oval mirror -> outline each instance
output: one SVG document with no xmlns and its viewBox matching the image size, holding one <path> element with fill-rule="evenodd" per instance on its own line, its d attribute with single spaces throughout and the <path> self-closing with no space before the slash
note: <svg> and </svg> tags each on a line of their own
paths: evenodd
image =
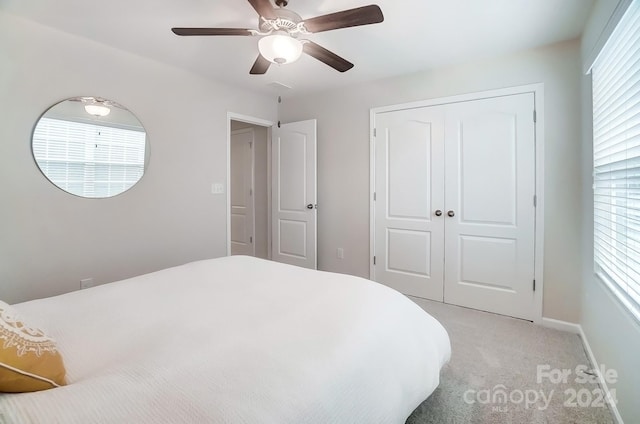
<svg viewBox="0 0 640 424">
<path fill-rule="evenodd" d="M 37 165 L 49 181 L 66 192 L 82 197 L 95 198 L 103 198 L 115 196 L 128 190 L 142 178 L 148 162 L 149 151 L 146 133 L 141 123 L 128 109 L 113 101 L 97 97 L 75 97 L 63 101 L 53 106 L 44 113 L 35 126 L 32 137 L 32 152 Z"/>
</svg>

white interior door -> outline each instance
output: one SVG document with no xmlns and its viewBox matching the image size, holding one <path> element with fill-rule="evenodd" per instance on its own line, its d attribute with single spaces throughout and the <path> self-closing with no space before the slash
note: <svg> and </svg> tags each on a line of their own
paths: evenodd
<svg viewBox="0 0 640 424">
<path fill-rule="evenodd" d="M 445 256 L 446 260 L 444 302 L 527 319 L 534 319 L 534 298 L 533 281 L 534 277 L 535 185 L 535 167 L 534 98 L 532 93 L 528 93 L 446 105 L 445 182 L 446 203 L 445 228 Z"/>
<path fill-rule="evenodd" d="M 403 293 L 439 301 L 443 301 L 444 219 L 442 212 L 444 205 L 444 168 L 442 159 L 444 152 L 444 116 L 442 107 L 411 109 L 378 114 L 376 118 L 375 161 L 375 280 L 390 286 Z"/>
<path fill-rule="evenodd" d="M 528 93 L 381 113 L 375 115 L 374 172 L 373 242 L 375 259 L 372 278 L 406 294 L 527 319 L 534 319 L 535 205 L 535 155 L 534 96 Z"/>
<path fill-rule="evenodd" d="M 253 152 L 254 136 L 253 129 L 249 128 L 231 132 L 230 149 L 231 172 L 230 197 L 231 231 L 231 255 L 255 255 L 254 240 L 254 172 L 254 156 Z"/>
<path fill-rule="evenodd" d="M 317 205 L 316 142 L 316 119 L 285 124 L 273 128 L 272 149 L 272 260 L 314 269 L 317 268 L 316 244 L 317 234 Z"/>
</svg>

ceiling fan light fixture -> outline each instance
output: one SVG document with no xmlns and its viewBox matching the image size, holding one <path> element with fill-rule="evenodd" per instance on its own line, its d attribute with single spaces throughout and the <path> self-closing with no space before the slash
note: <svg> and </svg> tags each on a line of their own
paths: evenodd
<svg viewBox="0 0 640 424">
<path fill-rule="evenodd" d="M 88 104 L 84 106 L 86 112 L 91 115 L 99 117 L 103 117 L 108 115 L 111 111 L 109 107 L 99 104 L 93 103 L 95 104 Z"/>
<path fill-rule="evenodd" d="M 262 37 L 258 43 L 258 48 L 261 55 L 270 62 L 278 64 L 286 64 L 294 62 L 300 58 L 303 48 L 302 42 L 283 31 L 278 31 L 276 33 Z"/>
</svg>

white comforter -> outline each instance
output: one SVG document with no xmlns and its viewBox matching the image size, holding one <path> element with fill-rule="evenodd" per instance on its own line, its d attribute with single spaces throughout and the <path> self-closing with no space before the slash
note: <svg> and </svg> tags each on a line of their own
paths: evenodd
<svg viewBox="0 0 640 424">
<path fill-rule="evenodd" d="M 68 386 L 41 392 L 0 395 L 0 421 L 4 423 L 132 423 L 296 423 L 403 423 L 413 410 L 430 395 L 439 383 L 439 371 L 451 356 L 447 331 L 433 318 L 401 294 L 382 285 L 351 276 L 314 271 L 248 257 L 236 256 L 196 262 L 83 291 L 15 305 L 27 322 L 41 327 L 57 340 L 68 372 Z"/>
</svg>

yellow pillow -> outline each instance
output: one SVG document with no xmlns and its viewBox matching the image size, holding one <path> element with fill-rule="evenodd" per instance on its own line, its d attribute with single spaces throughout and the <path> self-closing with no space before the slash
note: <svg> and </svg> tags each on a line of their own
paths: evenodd
<svg viewBox="0 0 640 424">
<path fill-rule="evenodd" d="M 20 321 L 14 308 L 0 300 L 0 392 L 9 392 L 13 393 L 39 391 L 65 385 L 65 370 L 61 355 L 57 350 L 54 340 L 46 336 L 41 330 L 30 328 Z"/>
</svg>

